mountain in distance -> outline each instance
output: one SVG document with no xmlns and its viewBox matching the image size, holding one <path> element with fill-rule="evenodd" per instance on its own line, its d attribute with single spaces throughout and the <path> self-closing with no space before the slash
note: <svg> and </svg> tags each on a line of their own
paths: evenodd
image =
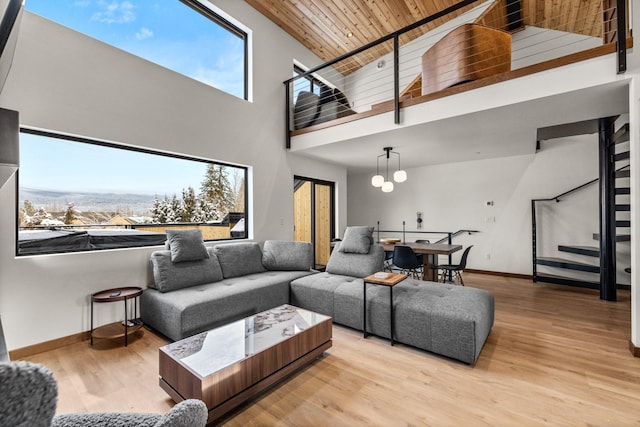
<svg viewBox="0 0 640 427">
<path fill-rule="evenodd" d="M 73 203 L 75 211 L 86 212 L 126 211 L 139 214 L 148 214 L 149 210 L 153 205 L 155 194 L 132 194 L 110 193 L 78 192 L 64 192 L 49 190 L 44 190 L 25 188 L 19 188 L 19 206 L 22 206 L 25 200 L 29 200 L 36 208 L 43 207 L 48 210 L 64 211 L 69 203 Z"/>
</svg>

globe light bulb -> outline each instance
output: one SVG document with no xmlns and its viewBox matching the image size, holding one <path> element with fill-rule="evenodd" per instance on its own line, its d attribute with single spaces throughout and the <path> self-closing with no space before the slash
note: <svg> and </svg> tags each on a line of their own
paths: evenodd
<svg viewBox="0 0 640 427">
<path fill-rule="evenodd" d="M 375 187 L 382 187 L 382 186 L 384 182 L 384 177 L 381 175 L 376 175 L 372 177 L 371 181 L 371 185 Z"/>
<path fill-rule="evenodd" d="M 391 181 L 387 181 L 383 183 L 382 187 L 382 191 L 387 193 L 393 191 L 394 187 L 393 183 Z"/>
<path fill-rule="evenodd" d="M 406 171 L 402 170 L 399 170 L 395 172 L 393 176 L 394 180 L 395 181 L 399 183 L 404 182 L 407 180 L 407 175 Z"/>
</svg>

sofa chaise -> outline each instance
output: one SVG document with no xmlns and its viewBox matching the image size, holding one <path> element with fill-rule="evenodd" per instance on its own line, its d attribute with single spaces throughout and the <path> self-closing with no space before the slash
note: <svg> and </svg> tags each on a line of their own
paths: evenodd
<svg viewBox="0 0 640 427">
<path fill-rule="evenodd" d="M 170 243 L 171 249 L 154 252 L 151 257 L 154 280 L 153 288 L 146 289 L 141 298 L 141 312 L 144 323 L 173 340 L 177 340 L 279 305 L 288 303 L 332 317 L 334 323 L 363 330 L 363 278 L 383 269 L 384 251 L 380 245 L 373 243 L 371 227 L 348 227 L 342 242 L 334 248 L 325 272 L 312 271 L 311 266 L 313 262 L 311 244 L 299 242 L 266 241 L 262 250 L 258 244 L 250 242 L 223 244 L 203 250 L 210 256 L 199 260 L 175 261 L 176 244 Z M 395 335 L 396 341 L 471 364 L 475 363 L 494 323 L 494 298 L 489 292 L 479 289 L 421 281 L 408 278 L 394 287 Z M 383 337 L 390 337 L 389 287 L 367 284 L 367 332 Z"/>
</svg>

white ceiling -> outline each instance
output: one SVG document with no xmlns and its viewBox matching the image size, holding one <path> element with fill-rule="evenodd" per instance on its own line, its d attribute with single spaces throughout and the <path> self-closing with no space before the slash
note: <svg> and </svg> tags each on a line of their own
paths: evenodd
<svg viewBox="0 0 640 427">
<path fill-rule="evenodd" d="M 345 166 L 349 175 L 375 172 L 377 156 L 384 153 L 383 147 L 390 146 L 401 155 L 402 168 L 407 169 L 429 165 L 531 154 L 535 153 L 537 128 L 620 114 L 628 113 L 628 80 L 520 103 L 512 105 L 394 130 L 295 151 L 298 154 Z"/>
</svg>

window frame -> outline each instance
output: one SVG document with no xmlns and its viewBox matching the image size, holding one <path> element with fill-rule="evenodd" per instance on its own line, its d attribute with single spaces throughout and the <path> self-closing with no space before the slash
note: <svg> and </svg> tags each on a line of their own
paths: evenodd
<svg viewBox="0 0 640 427">
<path fill-rule="evenodd" d="M 249 33 L 230 21 L 230 20 L 222 16 L 222 14 L 213 10 L 211 6 L 206 5 L 197 0 L 180 0 L 181 2 L 195 11 L 201 14 L 240 38 L 243 42 L 244 58 L 243 100 L 249 101 L 249 74 L 250 70 L 249 63 L 249 52 L 250 54 L 249 44 L 250 40 Z"/>
<path fill-rule="evenodd" d="M 317 85 L 319 91 L 318 93 L 319 95 L 323 87 L 330 87 L 329 85 L 323 82 L 315 76 L 311 75 L 307 75 L 299 78 L 297 80 L 304 79 L 309 82 L 309 86 L 310 92 L 315 93 L 314 89 Z M 294 79 L 299 76 L 307 72 L 304 68 L 294 63 L 293 68 L 293 72 L 298 74 L 298 76 L 294 76 Z M 304 90 L 303 88 L 299 90 Z M 295 87 L 295 82 L 294 85 Z"/>
<path fill-rule="evenodd" d="M 162 63 L 135 52 L 127 48 L 96 35 L 91 34 L 85 30 L 78 28 L 74 25 L 70 25 L 45 14 L 42 14 L 36 10 L 31 10 L 27 5 L 26 10 L 79 33 L 85 36 L 99 41 L 136 57 L 177 73 L 208 86 L 219 90 L 236 98 L 251 102 L 253 101 L 253 80 L 251 75 L 253 66 L 251 57 L 252 51 L 252 30 L 213 4 L 205 0 L 178 0 L 179 3 L 212 22 L 213 25 L 217 25 L 240 39 L 243 44 L 243 70 L 242 95 L 233 93 L 222 87 L 215 86 L 194 76 L 173 67 L 166 62 Z M 209 52 L 203 51 L 200 57 L 206 57 Z"/>
<path fill-rule="evenodd" d="M 20 126 L 20 133 L 28 134 L 74 142 L 152 155 L 157 155 L 177 159 L 193 161 L 205 164 L 235 168 L 243 171 L 244 187 L 244 237 L 238 238 L 210 239 L 204 241 L 206 242 L 239 241 L 246 241 L 250 239 L 249 233 L 250 227 L 249 198 L 251 193 L 249 188 L 250 166 L 241 165 L 182 154 L 162 151 L 92 138 L 61 133 L 53 131 Z M 20 223 L 20 170 L 16 171 L 15 204 L 15 257 L 22 257 L 59 254 L 91 253 L 98 251 L 124 249 L 159 247 L 156 245 L 134 244 L 116 248 L 98 248 L 27 253 L 20 253 L 19 241 Z M 183 227 L 190 224 L 202 224 L 204 223 L 157 223 L 158 226 L 171 225 Z M 70 227 L 67 225 L 60 228 L 64 229 Z M 91 224 L 86 228 L 94 228 Z"/>
</svg>

